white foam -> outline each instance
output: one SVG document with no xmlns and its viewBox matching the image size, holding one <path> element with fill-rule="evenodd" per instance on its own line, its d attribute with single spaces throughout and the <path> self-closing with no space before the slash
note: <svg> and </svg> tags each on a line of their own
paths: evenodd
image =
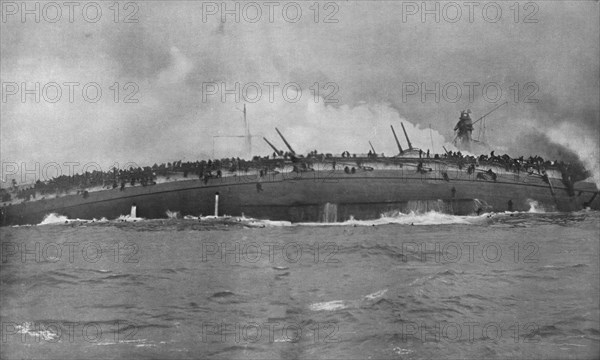
<svg viewBox="0 0 600 360">
<path fill-rule="evenodd" d="M 71 219 L 66 216 L 55 213 L 51 213 L 46 215 L 42 221 L 38 225 L 66 224 L 75 223 L 105 223 L 110 221 L 104 217 L 99 220 L 95 218 L 91 220 L 87 219 L 81 219 L 79 218 L 75 219 Z M 119 222 L 133 222 L 145 220 L 144 218 L 136 217 L 132 217 L 129 215 L 122 215 L 112 221 Z"/>
<path fill-rule="evenodd" d="M 364 297 L 368 300 L 373 300 L 381 297 L 387 293 L 388 289 L 384 289 L 368 295 L 367 295 Z"/>
<path fill-rule="evenodd" d="M 506 214 L 515 214 L 520 212 L 490 213 L 484 213 L 479 215 L 467 216 L 463 216 L 453 215 L 432 211 L 425 213 L 417 213 L 413 212 L 406 214 L 397 211 L 386 213 L 381 215 L 380 219 L 370 220 L 356 220 L 351 216 L 348 221 L 327 223 L 315 222 L 293 223 L 288 221 L 266 220 L 247 217 L 243 215 L 240 217 L 234 217 L 226 215 L 220 216 L 198 216 L 187 215 L 182 218 L 188 220 L 211 221 L 227 221 L 240 223 L 246 226 L 262 228 L 271 227 L 308 226 L 375 226 L 391 224 L 410 225 L 430 225 L 459 224 L 474 225 L 488 222 L 490 218 Z M 108 222 L 136 222 L 146 220 L 145 218 L 122 215 L 115 219 L 110 221 L 103 217 L 99 220 L 95 219 L 91 220 L 85 219 L 70 219 L 66 216 L 55 213 L 52 213 L 47 215 L 39 225 L 58 224 L 73 223 L 71 222 L 92 223 L 97 222 L 101 223 Z M 532 199 L 530 213 L 542 213 L 546 211 Z M 167 210 L 166 215 L 172 219 L 181 219 L 181 213 Z"/>
<path fill-rule="evenodd" d="M 485 221 L 493 215 L 486 213 L 474 216 L 465 216 L 451 215 L 433 211 L 421 214 L 412 212 L 406 214 L 399 212 L 395 212 L 381 215 L 380 219 L 370 220 L 356 220 L 352 217 L 344 222 L 330 223 L 319 223 L 309 222 L 295 224 L 299 226 L 376 226 L 390 224 L 415 225 L 431 225 L 454 224 L 476 224 Z"/>
<path fill-rule="evenodd" d="M 118 343 L 108 341 L 105 341 L 101 342 L 95 343 L 96 346 L 102 346 L 111 345 L 115 345 Z"/>
<path fill-rule="evenodd" d="M 224 215 L 225 216 L 218 216 L 210 215 L 208 216 L 201 216 L 200 215 L 199 220 L 220 220 L 229 219 L 232 217 L 228 216 Z"/>
<path fill-rule="evenodd" d="M 76 222 L 91 222 L 91 220 L 81 219 L 70 219 L 66 216 L 55 213 L 49 213 L 51 214 L 46 215 L 42 221 L 42 222 L 37 225 L 39 225 L 63 224 L 67 223 Z"/>
<path fill-rule="evenodd" d="M 413 350 L 401 348 L 402 347 L 396 347 L 392 349 L 396 354 L 401 355 L 407 355 L 414 352 Z"/>
<path fill-rule="evenodd" d="M 135 222 L 145 220 L 144 218 L 138 217 L 132 217 L 129 215 L 121 215 L 114 221 L 123 222 Z"/>
<path fill-rule="evenodd" d="M 169 219 L 177 219 L 181 217 L 180 212 L 178 211 L 172 211 L 168 210 L 167 209 L 166 214 Z"/>
<path fill-rule="evenodd" d="M 527 211 L 530 213 L 544 213 L 546 212 L 544 207 L 539 204 L 538 201 L 530 199 L 527 199 L 528 205 L 529 203 L 530 209 Z"/>
<path fill-rule="evenodd" d="M 351 307 L 358 307 L 364 301 L 370 301 L 381 298 L 387 293 L 388 289 L 383 289 L 371 294 L 366 295 L 363 299 L 358 301 L 354 300 L 336 300 L 311 304 L 309 307 L 311 311 L 333 311 L 345 309 Z"/>
<path fill-rule="evenodd" d="M 57 214 L 58 213 L 51 213 L 47 215 L 46 215 L 42 221 L 39 225 L 45 225 L 63 223 L 68 222 L 69 220 L 66 216 Z"/>
<path fill-rule="evenodd" d="M 248 219 L 240 221 L 245 224 L 244 225 L 252 227 L 285 227 L 292 226 L 292 223 L 288 221 L 284 221 L 262 220 L 246 220 Z"/>
<path fill-rule="evenodd" d="M 240 217 L 234 217 L 225 215 L 223 216 L 216 216 L 212 215 L 210 216 L 200 216 L 198 219 L 202 221 L 225 220 L 237 222 L 250 227 L 257 227 L 261 228 L 268 227 L 277 227 L 292 226 L 292 223 L 288 221 L 284 221 L 264 220 L 246 217 L 243 215 Z M 190 219 L 194 219 L 196 217 L 190 217 Z M 188 219 L 187 215 L 185 218 Z"/>
<path fill-rule="evenodd" d="M 32 326 L 35 327 L 32 323 L 26 322 L 22 325 L 17 325 L 15 328 L 17 329 L 17 333 L 30 335 L 34 337 L 40 337 L 46 341 L 50 341 L 56 339 L 59 335 L 49 330 L 41 330 L 44 326 L 40 324 L 36 327 L 40 328 L 37 330 L 32 329 Z"/>
<path fill-rule="evenodd" d="M 293 339 L 285 338 L 276 338 L 278 339 L 274 339 L 275 344 L 276 343 L 281 342 L 291 342 L 292 340 Z"/>
<path fill-rule="evenodd" d="M 348 307 L 348 304 L 343 300 L 333 300 L 335 301 L 331 301 L 311 304 L 309 307 L 311 311 L 332 311 L 344 309 Z"/>
</svg>

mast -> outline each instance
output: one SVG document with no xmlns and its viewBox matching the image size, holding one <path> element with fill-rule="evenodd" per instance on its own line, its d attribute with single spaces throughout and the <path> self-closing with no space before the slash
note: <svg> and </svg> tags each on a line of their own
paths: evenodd
<svg viewBox="0 0 600 360">
<path fill-rule="evenodd" d="M 394 129 L 392 125 L 390 125 L 391 128 L 397 145 L 400 152 L 401 155 L 404 152 L 401 146 L 397 137 Z"/>
<path fill-rule="evenodd" d="M 413 148 L 406 131 L 404 126 L 402 122 L 401 121 L 401 125 L 406 138 L 408 143 L 409 149 L 410 150 L 414 149 Z"/>
<path fill-rule="evenodd" d="M 430 135 L 431 141 L 432 146 L 431 151 L 434 152 L 434 144 L 432 135 L 432 131 L 431 124 L 429 124 Z"/>
<path fill-rule="evenodd" d="M 295 155 L 295 151 L 292 149 L 290 145 L 280 131 L 276 128 L 275 128 L 277 132 L 284 142 L 288 149 L 289 149 L 291 153 Z"/>
<path fill-rule="evenodd" d="M 277 155 L 281 154 L 280 153 L 280 150 L 279 150 L 270 142 L 264 137 L 263 138 L 268 145 L 274 150 Z"/>
<path fill-rule="evenodd" d="M 247 120 L 246 104 L 244 104 L 243 112 L 244 118 L 245 129 L 246 143 L 248 151 L 249 156 L 251 157 L 252 148 L 250 131 L 249 124 Z"/>
<path fill-rule="evenodd" d="M 236 107 L 236 109 L 242 112 L 243 113 L 244 129 L 245 134 L 237 137 L 244 138 L 245 140 L 245 145 L 247 150 L 248 156 L 252 157 L 252 146 L 251 139 L 252 137 L 250 133 L 249 123 L 247 119 L 247 117 L 246 104 L 245 103 L 243 109 L 240 109 Z"/>
</svg>

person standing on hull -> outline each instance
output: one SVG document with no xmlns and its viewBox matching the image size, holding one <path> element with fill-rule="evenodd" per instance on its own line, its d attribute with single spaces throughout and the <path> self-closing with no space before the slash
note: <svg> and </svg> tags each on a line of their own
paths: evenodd
<svg viewBox="0 0 600 360">
<path fill-rule="evenodd" d="M 473 129 L 473 122 L 470 116 L 471 110 L 469 109 L 465 111 L 462 111 L 459 120 L 454 129 L 457 133 L 457 137 L 456 142 L 458 143 L 462 143 L 463 146 L 469 150 L 470 150 L 470 146 L 472 137 L 471 136 Z"/>
</svg>

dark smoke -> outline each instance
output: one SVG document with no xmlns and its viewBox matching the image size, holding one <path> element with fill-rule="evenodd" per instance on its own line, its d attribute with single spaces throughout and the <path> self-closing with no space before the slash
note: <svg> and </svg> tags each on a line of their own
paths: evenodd
<svg viewBox="0 0 600 360">
<path fill-rule="evenodd" d="M 519 150 L 509 155 L 514 156 L 523 156 L 527 158 L 529 156 L 540 156 L 546 160 L 555 161 L 559 162 L 559 168 L 568 174 L 573 182 L 584 180 L 588 178 L 592 175 L 580 158 L 575 152 L 564 146 L 551 141 L 546 134 L 538 132 L 533 132 L 519 136 L 516 141 L 516 146 Z"/>
</svg>

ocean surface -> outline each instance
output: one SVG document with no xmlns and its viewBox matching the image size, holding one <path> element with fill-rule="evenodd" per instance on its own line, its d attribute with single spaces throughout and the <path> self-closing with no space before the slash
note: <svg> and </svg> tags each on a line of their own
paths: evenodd
<svg viewBox="0 0 600 360">
<path fill-rule="evenodd" d="M 486 359 L 532 358 L 591 359 L 600 357 L 599 264 L 600 216 L 599 212 L 539 213 L 507 213 L 465 217 L 431 213 L 419 215 L 390 214 L 375 221 L 350 221 L 339 224 L 294 224 L 246 219 L 193 218 L 158 220 L 135 219 L 125 216 L 115 221 L 81 221 L 50 215 L 42 225 L 1 228 L 0 303 L 2 334 L 0 353 L 2 359 L 195 359 L 199 358 L 248 359 Z"/>
</svg>

